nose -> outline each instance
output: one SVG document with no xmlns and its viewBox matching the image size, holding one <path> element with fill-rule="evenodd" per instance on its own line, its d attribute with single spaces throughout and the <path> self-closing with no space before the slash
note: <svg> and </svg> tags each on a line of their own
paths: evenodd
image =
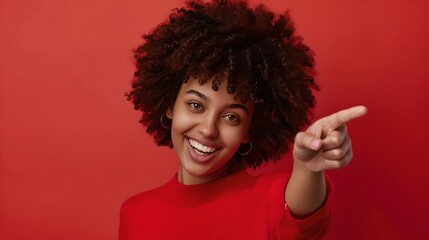
<svg viewBox="0 0 429 240">
<path fill-rule="evenodd" d="M 201 119 L 201 121 L 199 125 L 199 130 L 202 135 L 203 136 L 207 138 L 213 138 L 217 137 L 219 133 L 218 126 L 218 116 L 217 118 L 216 114 L 211 114 L 207 113 L 205 117 Z"/>
</svg>

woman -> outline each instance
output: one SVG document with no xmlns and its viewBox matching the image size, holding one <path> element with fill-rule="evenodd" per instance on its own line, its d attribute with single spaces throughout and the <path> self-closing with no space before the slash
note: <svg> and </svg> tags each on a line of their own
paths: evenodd
<svg viewBox="0 0 429 240">
<path fill-rule="evenodd" d="M 122 205 L 119 238 L 123 239 L 323 239 L 329 230 L 330 218 L 330 184 L 324 175 L 324 170 L 343 167 L 351 161 L 352 155 L 351 143 L 344 123 L 366 114 L 366 108 L 362 106 L 347 109 L 316 121 L 304 131 L 299 131 L 309 124 L 308 116 L 315 103 L 312 91 L 319 89 L 314 81 L 314 59 L 311 51 L 294 32 L 294 28 L 289 16 L 277 16 L 261 5 L 253 9 L 244 1 L 231 2 L 217 1 L 206 3 L 199 1 L 188 1 L 185 7 L 173 11 L 168 21 L 161 24 L 149 34 L 144 36 L 145 42 L 135 50 L 136 66 L 133 89 L 127 96 L 133 101 L 135 109 L 143 112 L 142 122 L 159 146 L 174 147 L 179 160 L 179 170 L 172 180 L 160 187 L 131 197 Z M 244 170 L 248 167 L 256 168 L 269 159 L 278 160 L 293 141 L 293 173 L 252 177 Z"/>
</svg>

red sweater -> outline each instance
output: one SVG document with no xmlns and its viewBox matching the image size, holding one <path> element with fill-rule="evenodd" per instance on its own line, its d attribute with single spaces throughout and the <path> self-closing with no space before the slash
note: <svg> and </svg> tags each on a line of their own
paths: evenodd
<svg viewBox="0 0 429 240">
<path fill-rule="evenodd" d="M 245 170 L 206 184 L 184 185 L 177 181 L 177 174 L 166 184 L 158 188 L 138 194 L 125 201 L 121 208 L 119 236 L 119 240 L 162 239 L 296 239 L 321 239 L 327 234 L 330 223 L 330 194 L 331 185 L 328 180 L 328 194 L 324 204 L 315 212 L 307 218 L 298 220 L 293 217 L 284 202 L 284 192 L 289 176 L 281 175 L 271 175 L 251 176 Z"/>
</svg>

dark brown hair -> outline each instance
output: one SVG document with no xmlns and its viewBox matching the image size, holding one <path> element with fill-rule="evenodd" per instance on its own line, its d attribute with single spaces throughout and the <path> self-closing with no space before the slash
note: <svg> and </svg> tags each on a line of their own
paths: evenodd
<svg viewBox="0 0 429 240">
<path fill-rule="evenodd" d="M 255 168 L 270 159 L 277 160 L 287 151 L 297 132 L 309 123 L 309 114 L 316 102 L 311 90 L 319 90 L 314 81 L 314 60 L 312 51 L 302 43 L 302 38 L 296 35 L 294 26 L 288 14 L 276 15 L 261 4 L 251 9 L 246 1 L 219 1 L 205 2 L 197 1 L 187 1 L 185 7 L 174 9 L 166 22 L 160 24 L 149 34 L 143 35 L 144 43 L 134 50 L 137 70 L 132 83 L 132 91 L 126 94 L 133 103 L 135 109 L 144 112 L 140 122 L 147 127 L 147 132 L 153 136 L 157 144 L 172 147 L 171 130 L 164 128 L 159 120 L 168 108 L 172 108 L 182 83 L 187 81 L 190 76 L 198 78 L 201 84 L 205 84 L 208 80 L 213 78 L 212 89 L 216 91 L 226 77 L 227 91 L 243 102 L 250 101 L 255 102 L 255 111 L 249 132 L 253 148 L 249 155 L 243 156 L 236 153 L 229 163 L 235 170 L 247 167 Z"/>
</svg>

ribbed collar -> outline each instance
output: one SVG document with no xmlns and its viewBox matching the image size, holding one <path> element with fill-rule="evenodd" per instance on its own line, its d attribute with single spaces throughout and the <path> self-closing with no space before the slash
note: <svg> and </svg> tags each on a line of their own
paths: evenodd
<svg viewBox="0 0 429 240">
<path fill-rule="evenodd" d="M 257 178 L 250 175 L 245 171 L 240 171 L 208 183 L 189 185 L 184 185 L 178 181 L 177 172 L 173 178 L 160 189 L 161 198 L 170 203 L 178 207 L 191 208 L 211 203 L 229 195 L 232 191 L 238 191 L 246 185 L 250 183 Z"/>
</svg>

